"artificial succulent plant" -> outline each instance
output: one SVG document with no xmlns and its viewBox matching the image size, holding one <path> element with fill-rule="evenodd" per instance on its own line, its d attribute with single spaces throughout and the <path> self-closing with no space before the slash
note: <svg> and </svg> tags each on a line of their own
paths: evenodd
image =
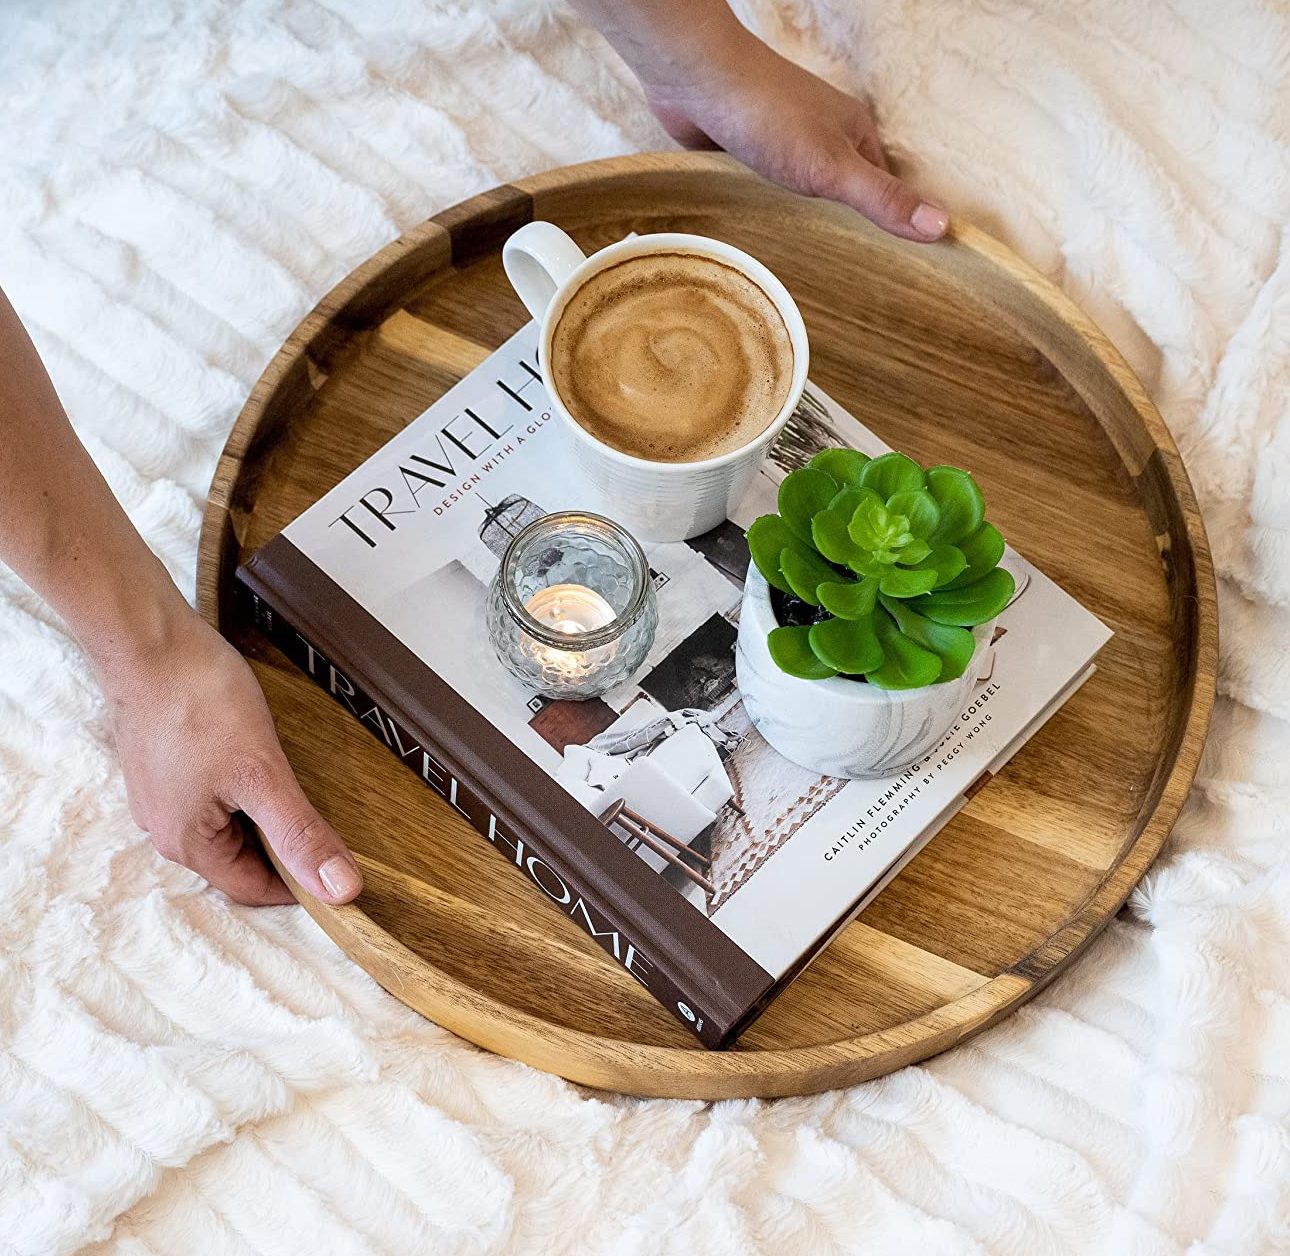
<svg viewBox="0 0 1290 1256">
<path fill-rule="evenodd" d="M 822 679 L 842 674 L 888 689 L 917 688 L 961 677 L 972 657 L 976 643 L 970 629 L 997 616 L 1013 597 L 1014 580 L 999 564 L 1005 548 L 1002 534 L 986 520 L 983 494 L 970 473 L 948 465 L 925 469 L 896 451 L 871 459 L 857 450 L 827 449 L 784 479 L 778 494 L 778 513 L 757 518 L 747 533 L 753 562 L 779 596 L 772 596 L 779 624 L 768 636 L 770 654 L 781 671 L 803 679 Z"/>
</svg>

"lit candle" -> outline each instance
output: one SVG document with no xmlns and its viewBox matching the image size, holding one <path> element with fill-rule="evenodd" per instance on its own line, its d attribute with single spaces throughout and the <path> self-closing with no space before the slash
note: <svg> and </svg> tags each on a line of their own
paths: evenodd
<svg viewBox="0 0 1290 1256">
<path fill-rule="evenodd" d="M 658 611 L 648 562 L 638 542 L 611 520 L 584 512 L 570 511 L 542 516 L 522 529 L 508 544 L 489 589 L 485 615 L 489 639 L 502 665 L 524 686 L 547 697 L 566 700 L 591 698 L 622 685 L 646 659 L 658 625 Z M 553 583 L 537 587 L 544 577 Z"/>
<path fill-rule="evenodd" d="M 591 632 L 609 625 L 615 619 L 615 611 L 609 602 L 595 590 L 577 584 L 568 583 L 549 586 L 538 591 L 525 604 L 526 610 L 541 624 L 557 633 L 571 637 Z"/>
</svg>

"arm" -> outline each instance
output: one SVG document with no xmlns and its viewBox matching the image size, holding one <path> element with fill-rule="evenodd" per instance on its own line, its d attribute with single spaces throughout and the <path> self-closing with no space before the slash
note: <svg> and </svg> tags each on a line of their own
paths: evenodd
<svg viewBox="0 0 1290 1256">
<path fill-rule="evenodd" d="M 84 649 L 103 687 L 122 761 L 132 815 L 164 856 L 187 865 L 242 903 L 291 903 L 285 884 L 243 834 L 236 812 L 243 811 L 255 820 L 296 879 L 314 895 L 332 902 L 349 901 L 362 887 L 358 870 L 341 840 L 306 800 L 283 755 L 262 693 L 244 659 L 196 615 L 133 527 L 75 434 L 30 340 L 4 295 L 0 297 L 0 558 L 55 608 Z"/>
<path fill-rule="evenodd" d="M 766 177 L 804 194 L 845 202 L 891 233 L 917 242 L 938 239 L 948 228 L 948 216 L 942 208 L 926 201 L 890 171 L 869 108 L 776 53 L 739 23 L 724 0 L 571 0 L 576 10 L 602 32 L 636 74 L 653 110 L 672 137 L 687 147 L 720 147 Z"/>
</svg>

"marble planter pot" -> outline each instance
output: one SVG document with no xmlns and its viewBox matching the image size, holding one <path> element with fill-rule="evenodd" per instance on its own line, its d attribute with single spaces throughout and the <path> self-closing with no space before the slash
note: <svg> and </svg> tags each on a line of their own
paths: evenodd
<svg viewBox="0 0 1290 1256">
<path fill-rule="evenodd" d="M 994 620 L 973 630 L 978 644 L 971 663 L 960 679 L 915 690 L 892 691 L 849 679 L 804 680 L 784 674 L 772 660 L 765 638 L 777 624 L 764 577 L 751 565 L 745 585 L 736 650 L 737 682 L 749 717 L 769 744 L 787 758 L 805 768 L 826 775 L 856 779 L 892 775 L 912 765 L 934 748 L 966 705 L 991 643 Z"/>
</svg>

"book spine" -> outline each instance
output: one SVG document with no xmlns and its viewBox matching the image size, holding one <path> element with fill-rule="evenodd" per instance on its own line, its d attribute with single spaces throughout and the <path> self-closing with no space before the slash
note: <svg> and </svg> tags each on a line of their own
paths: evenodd
<svg viewBox="0 0 1290 1256">
<path fill-rule="evenodd" d="M 719 1049 L 733 1040 L 735 1027 L 721 1024 L 630 938 L 621 921 L 581 889 L 581 878 L 552 854 L 540 836 L 511 821 L 504 823 L 476 785 L 444 766 L 442 750 L 391 712 L 390 705 L 380 694 L 369 692 L 353 668 L 341 669 L 260 591 L 250 587 L 238 572 L 237 592 L 256 629 L 363 725 L 530 880 L 557 908 L 572 919 L 707 1047 Z"/>
</svg>

